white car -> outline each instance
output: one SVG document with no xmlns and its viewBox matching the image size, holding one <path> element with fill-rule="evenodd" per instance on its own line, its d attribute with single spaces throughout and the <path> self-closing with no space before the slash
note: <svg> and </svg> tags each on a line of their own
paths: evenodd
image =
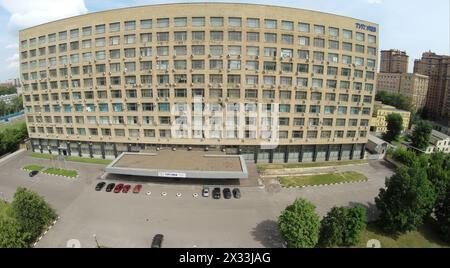
<svg viewBox="0 0 450 268">
<path fill-rule="evenodd" d="M 204 187 L 202 190 L 202 196 L 205 197 L 209 197 L 209 188 L 208 187 Z"/>
</svg>

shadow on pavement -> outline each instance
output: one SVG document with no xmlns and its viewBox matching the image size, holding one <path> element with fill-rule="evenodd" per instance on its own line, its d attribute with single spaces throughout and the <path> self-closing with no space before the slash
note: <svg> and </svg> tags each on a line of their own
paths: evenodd
<svg viewBox="0 0 450 268">
<path fill-rule="evenodd" d="M 280 248 L 284 247 L 284 242 L 279 233 L 278 230 L 277 222 L 273 220 L 266 220 L 257 224 L 257 226 L 253 229 L 251 233 L 255 240 L 261 242 L 262 245 L 267 248 Z"/>
</svg>

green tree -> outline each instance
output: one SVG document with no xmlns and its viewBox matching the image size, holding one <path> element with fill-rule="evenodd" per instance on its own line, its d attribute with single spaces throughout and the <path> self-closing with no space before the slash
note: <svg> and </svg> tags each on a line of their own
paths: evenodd
<svg viewBox="0 0 450 268">
<path fill-rule="evenodd" d="M 320 245 L 323 246 L 328 247 L 339 246 L 351 246 L 355 245 L 359 242 L 367 224 L 367 215 L 366 208 L 359 204 L 352 208 L 338 207 L 333 207 L 329 213 L 321 220 Z"/>
<path fill-rule="evenodd" d="M 434 206 L 436 200 L 436 196 L 432 184 L 427 178 L 426 169 L 417 166 L 411 167 L 402 167 L 398 168 L 395 174 L 390 178 L 386 179 L 385 188 L 380 189 L 379 195 L 375 199 L 375 203 L 380 213 L 379 220 L 380 227 L 386 231 L 395 233 L 398 232 L 402 233 L 414 230 L 423 223 L 424 218 L 430 214 Z"/>
<path fill-rule="evenodd" d="M 4 217 L 0 216 L 0 248 L 24 248 L 29 246 L 30 234 L 26 232 L 22 232 L 22 231 L 17 221 L 12 218 Z"/>
<path fill-rule="evenodd" d="M 316 246 L 319 238 L 320 224 L 319 216 L 316 214 L 314 205 L 304 199 L 298 198 L 282 212 L 278 219 L 278 227 L 282 236 L 288 244 L 288 247 L 295 248 L 311 248 Z"/>
<path fill-rule="evenodd" d="M 394 113 L 393 113 L 386 116 L 387 127 L 387 131 L 383 136 L 383 138 L 389 142 L 398 140 L 399 137 L 403 129 L 403 120 L 400 114 Z"/>
<path fill-rule="evenodd" d="M 431 182 L 437 195 L 437 202 L 441 202 L 445 196 L 447 191 L 448 186 L 450 183 L 450 155 L 442 152 L 437 152 L 430 155 L 429 160 L 429 165 L 427 171 L 428 178 Z"/>
<path fill-rule="evenodd" d="M 376 95 L 375 100 L 380 101 L 385 104 L 393 106 L 399 109 L 412 112 L 414 111 L 414 107 L 413 107 L 411 98 L 407 96 L 400 93 L 393 93 L 381 90 L 378 90 Z"/>
<path fill-rule="evenodd" d="M 345 223 L 343 245 L 348 246 L 353 246 L 358 244 L 361 239 L 362 235 L 365 230 L 367 226 L 367 209 L 363 206 L 359 204 L 347 210 L 347 215 Z"/>
<path fill-rule="evenodd" d="M 418 122 L 413 131 L 411 135 L 412 146 L 413 146 L 422 150 L 426 149 L 429 143 L 431 137 L 432 129 L 432 124 L 428 121 L 423 120 Z"/>
<path fill-rule="evenodd" d="M 447 242 L 450 243 L 450 186 L 448 187 L 447 188 L 447 192 L 442 202 L 437 205 L 435 212 L 436 217 L 440 232 L 442 236 L 442 239 Z"/>
<path fill-rule="evenodd" d="M 14 199 L 11 204 L 12 212 L 13 217 L 16 219 L 21 229 L 31 234 L 31 239 L 33 240 L 37 238 L 41 233 L 44 227 L 50 223 L 51 221 L 55 220 L 57 216 L 54 210 L 46 202 L 42 197 L 35 193 L 24 188 L 18 188 L 14 195 Z"/>
</svg>

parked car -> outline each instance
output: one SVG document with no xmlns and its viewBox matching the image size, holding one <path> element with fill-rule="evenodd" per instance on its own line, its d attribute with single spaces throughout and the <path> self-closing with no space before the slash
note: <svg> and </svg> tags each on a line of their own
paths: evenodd
<svg viewBox="0 0 450 268">
<path fill-rule="evenodd" d="M 238 188 L 234 188 L 232 192 L 234 197 L 234 198 L 239 199 L 241 197 L 241 193 L 239 189 Z"/>
<path fill-rule="evenodd" d="M 131 185 L 127 184 L 126 186 L 125 184 L 122 190 L 122 193 L 128 193 L 129 189 L 130 191 Z"/>
<path fill-rule="evenodd" d="M 208 187 L 204 187 L 202 190 L 202 196 L 205 197 L 209 197 L 209 188 Z"/>
<path fill-rule="evenodd" d="M 139 193 L 142 187 L 143 186 L 139 184 L 135 186 L 133 190 L 133 193 L 137 194 L 138 193 Z"/>
<path fill-rule="evenodd" d="M 214 188 L 212 194 L 213 198 L 216 199 L 220 199 L 221 195 L 221 193 L 220 188 L 216 187 L 218 188 Z"/>
<path fill-rule="evenodd" d="M 106 184 L 105 182 L 100 182 L 96 185 L 95 190 L 97 191 L 101 191 Z"/>
<path fill-rule="evenodd" d="M 35 170 L 34 170 L 29 173 L 29 177 L 33 177 L 39 173 L 39 171 Z"/>
<path fill-rule="evenodd" d="M 224 188 L 223 190 L 223 194 L 225 199 L 231 199 L 232 196 L 231 191 L 229 188 Z"/>
<path fill-rule="evenodd" d="M 110 192 L 114 189 L 115 185 L 115 183 L 112 183 L 108 184 L 106 188 L 106 192 Z"/>
<path fill-rule="evenodd" d="M 161 248 L 162 246 L 162 244 L 164 236 L 161 234 L 156 234 L 153 238 L 151 246 L 151 248 Z"/>
<path fill-rule="evenodd" d="M 117 184 L 114 189 L 114 193 L 118 193 L 121 192 L 122 188 L 123 189 L 124 184 L 120 183 L 121 184 Z"/>
</svg>

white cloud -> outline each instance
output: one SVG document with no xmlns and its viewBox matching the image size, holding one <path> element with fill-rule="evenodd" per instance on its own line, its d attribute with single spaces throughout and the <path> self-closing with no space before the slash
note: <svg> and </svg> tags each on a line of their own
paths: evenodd
<svg viewBox="0 0 450 268">
<path fill-rule="evenodd" d="M 84 0 L 9 0 L 0 0 L 1 6 L 11 14 L 8 24 L 8 28 L 13 31 L 51 21 L 81 14 L 87 13 L 87 9 Z"/>
<path fill-rule="evenodd" d="M 381 4 L 382 2 L 382 0 L 368 0 L 366 1 L 370 4 Z"/>
<path fill-rule="evenodd" d="M 5 49 L 18 49 L 19 45 L 18 47 L 18 43 L 10 43 L 12 44 L 7 44 L 9 45 L 5 46 Z"/>
<path fill-rule="evenodd" d="M 7 70 L 8 69 L 13 69 L 18 70 L 19 66 L 19 55 L 20 54 L 16 53 L 15 54 L 6 59 Z"/>
</svg>

